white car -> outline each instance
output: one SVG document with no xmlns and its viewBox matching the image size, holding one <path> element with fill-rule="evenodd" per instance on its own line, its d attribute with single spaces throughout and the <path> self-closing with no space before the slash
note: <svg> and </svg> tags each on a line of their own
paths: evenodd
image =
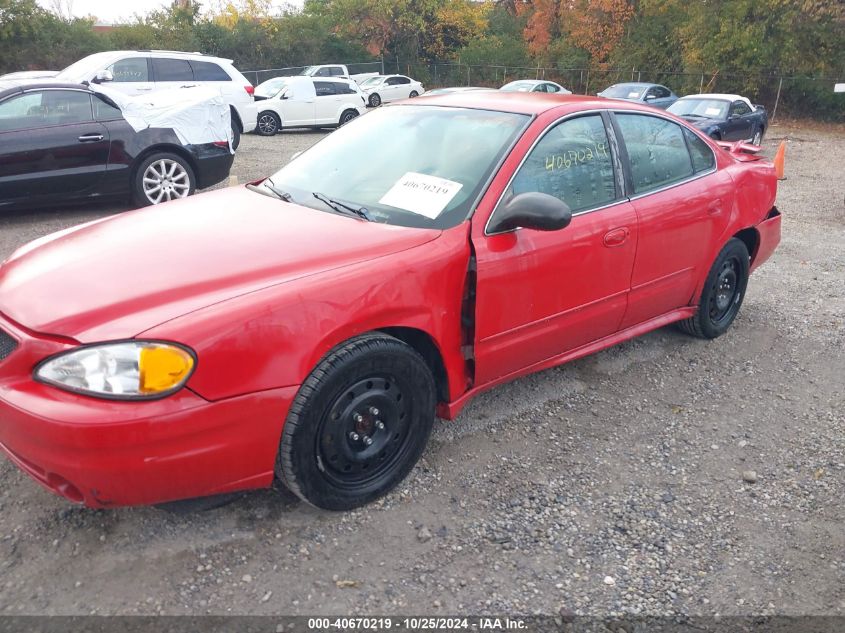
<svg viewBox="0 0 845 633">
<path fill-rule="evenodd" d="M 59 74 L 59 71 L 19 71 L 10 73 L 0 76 L 0 80 L 28 80 L 52 78 Z"/>
<path fill-rule="evenodd" d="M 417 97 L 425 92 L 421 83 L 402 75 L 377 75 L 361 83 L 360 87 L 366 95 L 368 104 L 372 107 L 376 107 L 383 103 Z"/>
<path fill-rule="evenodd" d="M 106 84 L 113 89 L 130 96 L 134 96 L 164 89 L 205 86 L 217 89 L 230 107 L 233 138 L 232 147 L 238 147 L 241 132 L 249 132 L 255 129 L 257 122 L 257 110 L 253 97 L 254 86 L 232 65 L 231 60 L 195 53 L 155 51 L 110 51 L 92 54 L 67 67 L 56 76 L 57 81 L 76 83 L 84 82 Z"/>
<path fill-rule="evenodd" d="M 362 114 L 366 108 L 365 97 L 356 84 L 351 80 L 304 76 L 272 78 L 256 87 L 255 96 L 258 109 L 258 119 L 257 134 L 264 136 L 271 136 L 283 129 L 306 127 L 337 127 Z"/>
<path fill-rule="evenodd" d="M 541 80 L 516 80 L 502 86 L 500 90 L 507 92 L 533 92 L 559 94 L 572 94 L 571 92 L 559 84 L 551 81 Z"/>
</svg>

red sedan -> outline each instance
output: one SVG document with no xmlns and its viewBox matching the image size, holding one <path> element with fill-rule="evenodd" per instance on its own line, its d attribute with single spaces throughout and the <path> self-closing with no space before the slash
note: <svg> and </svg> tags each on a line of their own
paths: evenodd
<svg viewBox="0 0 845 633">
<path fill-rule="evenodd" d="M 326 509 L 351 509 L 383 495 L 407 475 L 423 451 L 436 414 L 451 420 L 475 394 L 518 376 L 567 362 L 673 322 L 697 337 L 716 338 L 728 329 L 740 309 L 750 272 L 770 257 L 781 238 L 775 167 L 743 145 L 722 148 L 671 114 L 639 105 L 586 97 L 468 92 L 421 99 L 378 109 L 331 134 L 266 180 L 104 219 L 43 238 L 22 248 L 0 266 L 0 445 L 11 459 L 40 483 L 71 500 L 95 507 L 154 503 L 271 485 L 276 477 L 304 500 Z"/>
</svg>

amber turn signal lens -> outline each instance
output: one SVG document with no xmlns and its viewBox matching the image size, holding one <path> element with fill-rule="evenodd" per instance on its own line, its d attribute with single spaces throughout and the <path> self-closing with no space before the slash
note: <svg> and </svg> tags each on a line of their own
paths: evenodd
<svg viewBox="0 0 845 633">
<path fill-rule="evenodd" d="M 148 395 L 169 391 L 182 383 L 191 371 L 194 365 L 194 359 L 188 352 L 178 347 L 154 345 L 140 349 L 139 361 L 139 392 Z"/>
</svg>

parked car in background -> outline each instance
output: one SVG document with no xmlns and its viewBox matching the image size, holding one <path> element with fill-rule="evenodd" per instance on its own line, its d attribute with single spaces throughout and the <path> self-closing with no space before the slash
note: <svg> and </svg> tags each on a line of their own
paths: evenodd
<svg viewBox="0 0 845 633">
<path fill-rule="evenodd" d="M 597 96 L 641 103 L 663 109 L 667 108 L 678 99 L 677 95 L 667 87 L 658 84 L 635 82 L 613 84 L 601 92 Z"/>
<path fill-rule="evenodd" d="M 541 80 L 516 80 L 506 84 L 499 89 L 506 92 L 534 92 L 560 94 L 571 94 L 571 92 L 559 84 L 551 81 Z"/>
<path fill-rule="evenodd" d="M 324 65 L 314 65 L 306 67 L 299 75 L 303 76 L 350 79 L 359 84 L 367 79 L 380 75 L 377 72 L 350 74 L 346 65 L 340 64 L 326 64 Z"/>
<path fill-rule="evenodd" d="M 253 86 L 232 64 L 232 60 L 194 53 L 170 51 L 140 51 L 110 51 L 92 54 L 72 64 L 59 73 L 56 78 L 61 81 L 76 83 L 85 82 L 107 84 L 114 89 L 131 96 L 167 89 L 197 86 L 208 86 L 217 89 L 230 106 L 232 113 L 233 147 L 237 149 L 241 133 L 254 131 L 257 121 L 257 110 L 253 100 Z"/>
<path fill-rule="evenodd" d="M 114 91 L 111 96 L 79 84 L 0 81 L 0 210 L 13 207 L 30 207 L 106 198 L 132 198 L 137 205 L 144 206 L 190 195 L 197 189 L 210 186 L 228 177 L 233 158 L 228 138 L 230 122 L 229 106 L 218 96 L 203 88 L 200 96 L 184 90 L 159 105 L 136 101 L 165 100 L 165 93 L 130 98 Z M 122 99 L 129 112 L 124 112 L 118 104 Z M 156 127 L 148 127 L 149 121 L 156 122 Z M 214 132 L 218 138 L 208 138 Z"/>
<path fill-rule="evenodd" d="M 264 136 L 272 136 L 283 129 L 307 127 L 336 127 L 344 124 L 366 111 L 366 97 L 354 82 L 348 79 L 334 79 L 304 76 L 272 78 L 256 87 L 255 97 L 259 112 L 258 119 L 257 134 Z"/>
<path fill-rule="evenodd" d="M 482 87 L 445 87 L 425 91 L 425 96 L 432 96 L 464 92 L 481 91 L 489 91 L 495 89 Z"/>
<path fill-rule="evenodd" d="M 740 310 L 751 272 L 770 258 L 780 239 L 781 216 L 775 205 L 778 173 L 769 161 L 738 146 L 729 153 L 682 121 L 638 104 L 577 97 L 466 92 L 391 104 L 357 119 L 309 148 L 265 180 L 83 225 L 24 246 L 0 267 L 0 451 L 45 487 L 73 501 L 97 507 L 154 503 L 282 483 L 312 505 L 333 510 L 352 509 L 382 496 L 406 477 L 425 449 L 436 415 L 452 420 L 475 395 L 517 377 L 569 362 L 674 322 L 694 336 L 711 339 L 726 333 Z M 724 367 L 714 353 L 707 371 Z"/>
<path fill-rule="evenodd" d="M 360 84 L 362 91 L 366 94 L 368 106 L 375 107 L 388 102 L 417 97 L 425 92 L 421 83 L 403 75 L 377 75 L 366 80 Z"/>
<path fill-rule="evenodd" d="M 748 98 L 733 94 L 701 94 L 682 97 L 667 109 L 668 111 L 684 119 L 715 140 L 731 141 L 746 140 L 755 145 L 760 145 L 768 126 L 768 115 L 764 106 L 752 104 Z"/>
<path fill-rule="evenodd" d="M 61 71 L 21 71 L 10 73 L 0 76 L 0 81 L 9 80 L 21 80 L 44 79 L 55 77 Z"/>
</svg>

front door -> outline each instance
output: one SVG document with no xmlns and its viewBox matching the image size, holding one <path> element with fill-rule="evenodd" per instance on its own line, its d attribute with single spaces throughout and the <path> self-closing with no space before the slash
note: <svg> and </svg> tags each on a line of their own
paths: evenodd
<svg viewBox="0 0 845 633">
<path fill-rule="evenodd" d="M 752 111 L 748 104 L 740 100 L 736 100 L 730 107 L 728 119 L 726 126 L 726 133 L 723 139 L 732 141 L 747 140 L 751 139 L 752 135 Z"/>
<path fill-rule="evenodd" d="M 93 118 L 91 98 L 87 92 L 80 90 L 58 90 L 47 89 L 26 92 L 0 102 L 0 205 L 25 199 L 33 202 L 50 196 L 80 195 L 94 188 L 101 180 L 108 164 L 110 142 L 108 130 Z"/>
<path fill-rule="evenodd" d="M 131 96 L 145 94 L 153 91 L 155 86 L 150 70 L 150 63 L 148 57 L 138 56 L 122 58 L 106 68 L 112 73 L 113 79 L 106 85 L 110 88 Z"/>
<path fill-rule="evenodd" d="M 473 226 L 473 240 L 477 261 L 475 344 L 476 384 L 480 385 L 514 373 L 616 332 L 625 313 L 638 235 L 636 212 L 624 196 L 618 160 L 610 145 L 603 115 L 597 113 L 569 118 L 550 126 L 531 150 L 509 184 L 502 201 L 523 192 L 539 192 L 555 196 L 567 203 L 573 211 L 572 223 L 562 230 L 550 232 L 522 229 L 489 236 L 483 227 Z"/>
</svg>

